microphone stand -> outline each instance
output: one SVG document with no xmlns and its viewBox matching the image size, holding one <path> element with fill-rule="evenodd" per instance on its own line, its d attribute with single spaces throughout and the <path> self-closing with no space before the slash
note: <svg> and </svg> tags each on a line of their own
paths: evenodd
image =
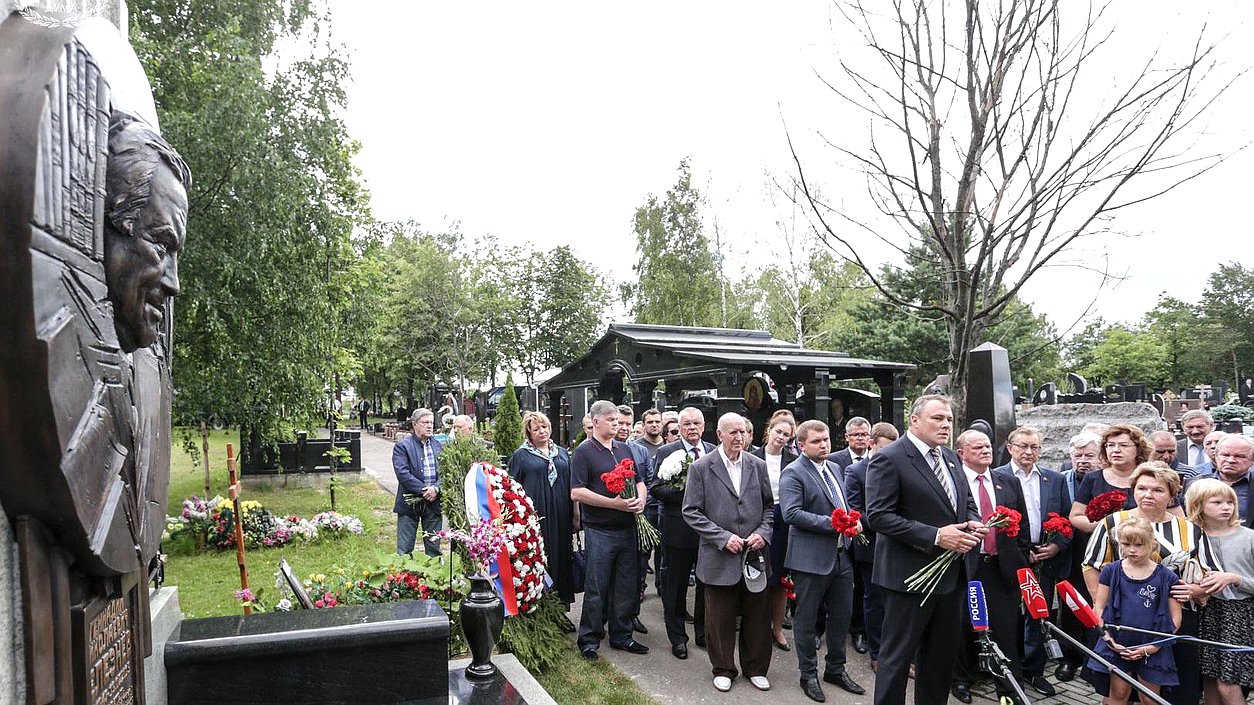
<svg viewBox="0 0 1254 705">
<path fill-rule="evenodd" d="M 997 675 L 1011 686 L 1022 705 L 1032 705 L 1031 701 L 1015 678 L 1011 670 L 1009 660 L 1000 649 L 998 645 L 985 632 L 981 632 L 978 639 L 980 646 L 979 656 L 985 670 L 992 674 Z"/>
<path fill-rule="evenodd" d="M 1248 651 L 1251 646 L 1224 643 L 1206 640 L 1190 635 L 1172 634 L 1112 624 L 1104 624 L 1103 629 L 1134 633 L 1165 638 L 1175 638 L 1182 642 L 1188 642 L 1220 649 L 1227 649 L 1241 651 Z"/>
<path fill-rule="evenodd" d="M 1134 678 L 1071 636 L 1055 625 L 1045 620 L 1040 621 L 1051 634 L 1062 639 L 1074 647 L 1108 668 L 1112 675 L 1116 675 L 1127 683 L 1140 694 L 1143 703 L 1147 699 L 1156 705 L 1171 705 L 1165 699 L 1147 688 Z"/>
</svg>

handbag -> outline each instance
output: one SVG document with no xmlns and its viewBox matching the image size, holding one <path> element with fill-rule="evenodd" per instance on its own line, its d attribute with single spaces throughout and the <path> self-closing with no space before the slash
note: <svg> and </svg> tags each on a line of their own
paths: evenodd
<svg viewBox="0 0 1254 705">
<path fill-rule="evenodd" d="M 574 548 L 571 572 L 574 593 L 584 593 L 586 576 L 586 550 L 581 532 L 575 534 L 574 539 Z"/>
</svg>

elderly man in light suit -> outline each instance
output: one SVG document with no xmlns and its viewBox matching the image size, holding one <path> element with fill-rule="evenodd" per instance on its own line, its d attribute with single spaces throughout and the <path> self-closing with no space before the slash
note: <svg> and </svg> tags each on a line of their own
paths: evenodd
<svg viewBox="0 0 1254 705">
<path fill-rule="evenodd" d="M 682 512 L 683 518 L 700 538 L 696 571 L 698 579 L 706 584 L 706 636 L 716 690 L 729 691 L 738 672 L 735 666 L 736 618 L 741 620 L 741 671 L 758 690 L 769 690 L 770 684 L 766 677 L 772 654 L 770 601 L 766 591 L 753 592 L 745 585 L 743 551 L 763 551 L 771 538 L 774 508 L 774 500 L 765 461 L 743 451 L 748 439 L 746 420 L 737 414 L 728 412 L 719 419 L 717 433 L 720 443 L 716 450 L 703 456 L 689 467 Z"/>
<path fill-rule="evenodd" d="M 796 599 L 794 630 L 801 686 L 806 695 L 817 702 L 826 702 L 818 680 L 815 632 L 820 606 L 826 607 L 827 652 L 823 679 L 857 696 L 866 691 L 846 673 L 845 639 L 849 630 L 853 606 L 853 565 L 850 553 L 850 539 L 839 535 L 832 526 L 831 517 L 835 509 L 850 510 L 840 467 L 827 459 L 831 446 L 829 428 L 822 421 L 808 420 L 798 427 L 797 440 L 802 456 L 783 470 L 779 484 L 781 514 L 789 527 L 789 544 L 784 566 L 791 571 L 795 585 Z"/>
</svg>

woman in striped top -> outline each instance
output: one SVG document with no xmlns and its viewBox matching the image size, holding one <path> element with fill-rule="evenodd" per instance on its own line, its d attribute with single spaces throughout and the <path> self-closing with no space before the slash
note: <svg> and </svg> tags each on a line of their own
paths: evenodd
<svg viewBox="0 0 1254 705">
<path fill-rule="evenodd" d="M 1086 549 L 1083 564 L 1085 582 L 1092 594 L 1097 595 L 1099 571 L 1107 564 L 1120 558 L 1114 528 L 1131 517 L 1143 518 L 1151 525 L 1157 544 L 1151 556 L 1155 562 L 1163 562 L 1173 555 L 1184 553 L 1196 559 L 1204 571 L 1219 571 L 1219 561 L 1212 546 L 1200 527 L 1168 511 L 1174 505 L 1181 488 L 1180 476 L 1159 460 L 1140 464 L 1130 478 L 1132 493 L 1136 503 L 1136 509 L 1115 512 L 1097 524 Z M 1194 705 L 1201 699 L 1201 678 L 1197 647 L 1190 644 L 1178 643 L 1173 646 L 1180 683 L 1164 695 L 1170 702 Z M 1182 623 L 1177 633 L 1197 636 L 1200 619 L 1191 598 L 1205 595 L 1199 586 L 1176 586 L 1172 596 L 1185 604 Z M 1100 693 L 1103 685 L 1094 682 Z"/>
</svg>

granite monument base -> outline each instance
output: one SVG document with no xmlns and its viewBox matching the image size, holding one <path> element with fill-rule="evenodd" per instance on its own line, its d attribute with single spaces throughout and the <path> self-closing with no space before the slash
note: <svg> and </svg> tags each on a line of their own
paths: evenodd
<svg viewBox="0 0 1254 705">
<path fill-rule="evenodd" d="M 443 704 L 449 702 L 448 657 L 449 622 L 444 612 L 434 601 L 401 602 L 190 620 L 184 620 L 166 645 L 164 655 L 168 684 L 168 702 L 172 705 L 257 705 L 281 702 L 296 705 L 342 705 L 365 703 L 423 705 Z"/>
<path fill-rule="evenodd" d="M 1087 423 L 1100 422 L 1110 425 L 1129 424 L 1139 427 L 1146 433 L 1166 428 L 1164 421 L 1152 405 L 1144 402 L 1119 402 L 1106 404 L 1062 404 L 1039 406 L 1020 412 L 1018 420 L 1020 424 L 1037 428 L 1041 433 L 1042 451 L 1040 462 L 1047 467 L 1057 469 L 1069 456 L 1068 445 L 1070 438 L 1081 431 Z"/>
<path fill-rule="evenodd" d="M 472 661 L 468 658 L 450 661 L 448 665 L 448 705 L 557 705 L 553 699 L 518 660 L 513 654 L 494 654 L 493 661 L 499 671 L 492 679 L 485 681 L 469 681 L 465 676 L 465 669 Z"/>
<path fill-rule="evenodd" d="M 153 647 L 152 654 L 144 659 L 144 673 L 145 705 L 167 705 L 167 680 L 163 652 L 166 643 L 177 629 L 182 620 L 182 616 L 177 585 L 150 591 L 150 600 L 151 628 Z"/>
</svg>

